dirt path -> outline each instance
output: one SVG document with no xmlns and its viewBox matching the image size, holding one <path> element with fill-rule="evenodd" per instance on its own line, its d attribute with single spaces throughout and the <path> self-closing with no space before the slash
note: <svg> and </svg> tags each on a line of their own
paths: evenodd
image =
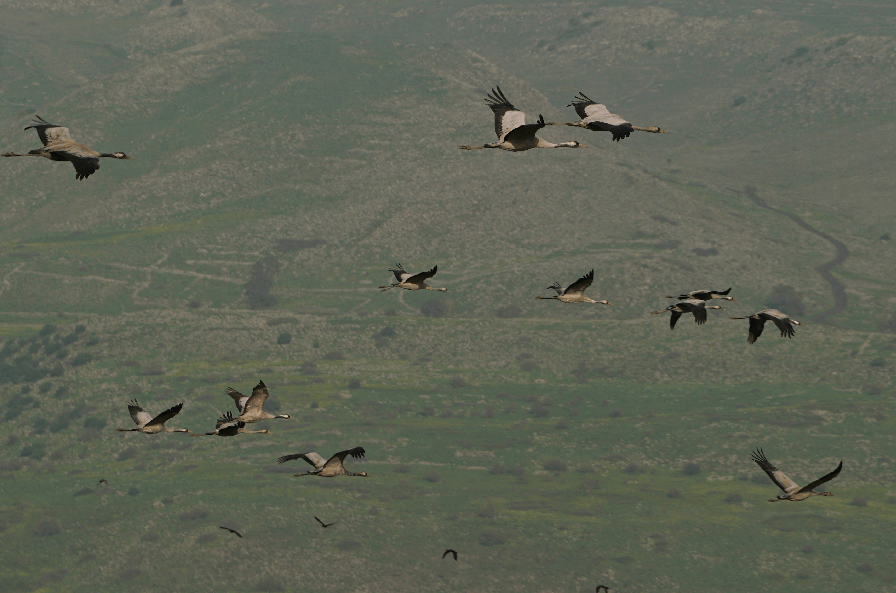
<svg viewBox="0 0 896 593">
<path fill-rule="evenodd" d="M 758 206 L 785 216 L 803 229 L 820 237 L 831 244 L 835 249 L 836 253 L 833 259 L 816 267 L 816 271 L 829 283 L 833 296 L 834 303 L 832 307 L 813 316 L 813 320 L 824 323 L 832 316 L 844 312 L 847 305 L 847 296 L 844 285 L 831 274 L 832 270 L 846 261 L 850 254 L 844 243 L 825 233 L 816 229 L 804 221 L 799 216 L 768 205 L 757 193 L 755 188 L 751 186 L 746 186 L 743 191 L 731 190 L 745 196 Z"/>
</svg>

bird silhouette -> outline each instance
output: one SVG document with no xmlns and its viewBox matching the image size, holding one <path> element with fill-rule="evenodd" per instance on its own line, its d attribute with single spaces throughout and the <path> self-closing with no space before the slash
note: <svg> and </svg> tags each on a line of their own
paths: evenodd
<svg viewBox="0 0 896 593">
<path fill-rule="evenodd" d="M 336 523 L 325 523 L 315 516 L 314 518 L 318 521 L 317 522 L 321 524 L 322 528 L 326 528 L 335 524 Z"/>
<path fill-rule="evenodd" d="M 451 549 L 447 549 L 443 554 L 442 558 L 444 559 L 448 554 L 452 554 L 455 561 L 457 561 L 458 557 L 458 553 L 455 550 Z"/>
<path fill-rule="evenodd" d="M 221 526 L 218 528 L 226 530 L 232 533 L 241 538 L 243 537 L 240 533 L 233 529 L 227 527 Z"/>
<path fill-rule="evenodd" d="M 96 486 L 103 484 L 107 486 L 108 486 L 108 483 L 106 479 L 100 479 Z"/>
</svg>

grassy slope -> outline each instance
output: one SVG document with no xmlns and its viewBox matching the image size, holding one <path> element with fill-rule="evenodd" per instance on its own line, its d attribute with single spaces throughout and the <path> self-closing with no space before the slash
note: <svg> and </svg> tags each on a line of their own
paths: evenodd
<svg viewBox="0 0 896 593">
<path fill-rule="evenodd" d="M 19 416 L 7 417 L 2 470 L 3 579 L 16 590 L 156 589 L 174 581 L 201 590 L 501 590 L 586 591 L 598 581 L 627 592 L 666 589 L 815 590 L 820 586 L 893 588 L 889 541 L 878 525 L 892 519 L 892 338 L 869 331 L 888 312 L 893 250 L 878 238 L 894 220 L 879 197 L 891 187 L 892 26 L 869 6 L 835 22 L 826 3 L 798 15 L 783 6 L 764 13 L 720 4 L 712 14 L 682 7 L 481 6 L 459 2 L 420 13 L 382 3 L 337 7 L 272 3 L 261 7 L 199 2 L 183 6 L 49 3 L 35 25 L 33 3 L 3 7 L 3 146 L 30 149 L 35 139 L 20 132 L 31 108 L 93 146 L 130 152 L 138 160 L 109 163 L 83 184 L 62 163 L 3 162 L 0 332 L 40 369 L 63 368 L 63 375 L 5 385 Z M 847 243 L 852 256 L 837 273 L 850 289 L 850 307 L 834 327 L 811 325 L 787 342 L 770 332 L 748 349 L 745 324 L 715 316 L 705 328 L 683 322 L 674 333 L 644 312 L 662 307 L 664 290 L 735 283 L 738 300 L 723 313 L 750 312 L 779 281 L 800 287 L 810 313 L 828 308 L 831 293 L 812 268 L 833 256 L 831 246 L 725 189 L 746 186 Z M 584 140 L 591 149 L 512 155 L 453 151 L 456 144 L 490 140 L 491 126 L 480 97 L 497 83 L 527 112 L 563 122 L 569 96 L 580 88 L 638 123 L 667 126 L 674 136 L 635 136 L 619 144 L 572 128 L 547 129 L 545 138 Z M 223 386 L 246 389 L 263 376 L 281 407 L 300 420 L 273 424 L 274 436 L 228 441 L 118 434 L 125 400 L 136 396 L 153 411 L 183 398 L 188 404 L 175 425 L 203 430 L 225 406 Z M 322 453 L 355 444 L 366 446 L 371 479 L 295 482 L 271 463 L 279 454 L 312 447 Z M 764 503 L 773 489 L 746 459 L 756 445 L 799 480 L 821 474 L 843 457 L 847 471 L 832 485 L 837 497 L 795 505 Z M 394 258 L 413 268 L 439 263 L 438 285 L 450 286 L 453 314 L 441 320 L 417 316 L 426 296 L 375 292 Z M 532 300 L 552 280 L 568 281 L 592 266 L 601 270 L 592 291 L 617 305 L 591 311 Z M 282 261 L 276 311 L 246 311 L 241 289 L 252 263 L 272 252 Z M 326 244 L 284 253 L 272 249 L 277 239 L 326 240 Z M 329 585 L 308 580 L 340 562 L 348 575 Z M 516 319 L 495 319 L 493 310 L 510 302 L 522 308 Z M 447 545 L 462 551 L 460 564 L 434 562 Z M 242 541 L 214 528 L 226 520 L 245 533 Z M 485 471 L 496 463 L 521 466 L 521 475 Z M 340 525 L 324 532 L 308 521 L 315 514 Z M 549 459 L 563 460 L 570 472 L 542 470 Z M 60 325 L 55 335 L 34 337 L 45 322 Z M 271 583 L 247 570 L 256 557 Z M 702 466 L 696 477 L 680 473 L 687 461 Z M 717 256 L 695 257 L 691 248 L 717 248 Z M 352 377 L 363 379 L 363 390 L 344 388 Z M 469 387 L 446 387 L 458 375 Z"/>
</svg>

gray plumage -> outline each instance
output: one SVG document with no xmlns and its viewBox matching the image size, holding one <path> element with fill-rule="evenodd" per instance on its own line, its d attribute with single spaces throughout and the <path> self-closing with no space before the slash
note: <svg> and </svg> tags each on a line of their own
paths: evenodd
<svg viewBox="0 0 896 593">
<path fill-rule="evenodd" d="M 731 319 L 749 319 L 748 343 L 753 344 L 759 337 L 762 333 L 766 321 L 772 321 L 781 332 L 781 337 L 791 338 L 796 334 L 793 325 L 805 325 L 796 320 L 790 318 L 784 313 L 776 309 L 766 309 L 749 316 L 743 317 L 732 317 Z"/>
<path fill-rule="evenodd" d="M 737 300 L 733 297 L 727 296 L 732 289 L 730 288 L 724 291 L 700 290 L 695 290 L 675 296 L 670 295 L 666 295 L 666 298 L 675 298 L 683 300 L 688 299 L 694 299 L 707 301 L 709 300 L 716 299 L 732 301 Z"/>
<path fill-rule="evenodd" d="M 191 432 L 187 429 L 172 429 L 165 426 L 166 422 L 171 419 L 179 413 L 183 406 L 182 402 L 166 410 L 154 417 L 144 410 L 135 399 L 128 403 L 128 410 L 137 428 L 127 429 L 118 428 L 117 431 L 137 431 L 146 434 L 156 434 L 164 432 Z"/>
<path fill-rule="evenodd" d="M 706 301 L 695 299 L 686 299 L 667 307 L 661 311 L 655 311 L 651 314 L 660 314 L 668 311 L 671 313 L 670 324 L 670 329 L 674 330 L 675 325 L 681 316 L 686 313 L 693 313 L 695 321 L 699 326 L 707 322 L 707 309 L 723 309 L 723 307 L 715 305 L 706 305 Z"/>
<path fill-rule="evenodd" d="M 459 149 L 469 150 L 495 148 L 514 152 L 528 150 L 534 148 L 558 148 L 567 147 L 571 148 L 588 147 L 576 141 L 564 142 L 556 144 L 548 142 L 537 136 L 536 132 L 546 126 L 543 116 L 539 115 L 537 122 L 533 124 L 525 124 L 525 113 L 519 110 L 511 104 L 499 87 L 495 87 L 486 97 L 485 101 L 493 112 L 495 132 L 498 138 L 497 142 L 479 146 L 463 145 Z"/>
<path fill-rule="evenodd" d="M 593 131 L 609 131 L 612 135 L 612 140 L 617 142 L 628 137 L 634 130 L 655 133 L 669 133 L 656 126 L 646 127 L 635 126 L 618 115 L 610 113 L 605 105 L 597 103 L 586 96 L 581 92 L 577 95 L 567 107 L 574 107 L 581 120 L 577 122 L 560 123 L 548 122 L 544 125 L 562 125 L 580 127 Z"/>
<path fill-rule="evenodd" d="M 594 300 L 584 295 L 585 290 L 592 284 L 594 277 L 594 270 L 592 270 L 565 288 L 562 288 L 559 283 L 555 282 L 550 286 L 545 289 L 553 289 L 557 294 L 556 296 L 543 297 L 538 295 L 535 300 L 558 300 L 565 303 L 578 303 L 582 302 L 598 304 L 611 305 L 613 304 L 606 300 Z"/>
<path fill-rule="evenodd" d="M 71 137 L 68 128 L 49 123 L 37 115 L 34 124 L 25 128 L 25 130 L 34 128 L 43 144 L 43 148 L 34 149 L 25 154 L 8 152 L 1 155 L 5 157 L 24 156 L 35 156 L 44 157 L 54 161 L 70 161 L 76 170 L 76 180 L 85 179 L 95 172 L 101 167 L 99 159 L 105 157 L 123 160 L 133 160 L 123 152 L 105 153 L 100 153 L 89 148 L 85 145 L 74 141 Z"/>
<path fill-rule="evenodd" d="M 439 266 L 435 266 L 431 269 L 427 271 L 411 274 L 405 271 L 401 263 L 397 263 L 395 268 L 388 268 L 394 275 L 396 282 L 392 284 L 379 287 L 381 292 L 397 287 L 407 290 L 430 290 L 444 292 L 451 292 L 446 288 L 441 287 L 437 288 L 430 286 L 424 281 L 433 277 L 437 272 Z"/>
<path fill-rule="evenodd" d="M 234 401 L 239 413 L 237 420 L 248 423 L 253 423 L 268 419 L 293 419 L 287 414 L 276 415 L 263 411 L 264 402 L 269 398 L 269 393 L 267 388 L 261 380 L 253 389 L 251 396 L 246 396 L 228 386 L 225 391 Z"/>
<path fill-rule="evenodd" d="M 362 471 L 358 473 L 348 472 L 343 465 L 344 459 L 349 456 L 357 459 L 365 457 L 365 450 L 361 447 L 356 447 L 348 450 L 341 451 L 326 460 L 315 452 L 285 455 L 277 459 L 278 464 L 295 459 L 302 459 L 314 467 L 315 469 L 305 473 L 294 474 L 294 477 L 309 475 L 314 475 L 322 477 L 334 477 L 339 475 L 369 477 L 367 473 Z"/>
<path fill-rule="evenodd" d="M 769 477 L 784 493 L 779 495 L 774 499 L 769 499 L 769 502 L 775 502 L 779 500 L 801 501 L 814 496 L 834 496 L 829 492 L 812 492 L 815 488 L 837 477 L 842 469 L 843 464 L 842 459 L 836 469 L 820 478 L 802 487 L 798 485 L 780 470 L 770 463 L 761 448 L 751 453 L 751 458 Z"/>
<path fill-rule="evenodd" d="M 269 430 L 263 429 L 255 431 L 247 430 L 243 421 L 233 418 L 232 413 L 229 411 L 219 417 L 216 423 L 216 427 L 214 431 L 198 434 L 191 434 L 191 437 L 208 436 L 212 436 L 231 437 L 240 434 L 272 434 Z"/>
</svg>

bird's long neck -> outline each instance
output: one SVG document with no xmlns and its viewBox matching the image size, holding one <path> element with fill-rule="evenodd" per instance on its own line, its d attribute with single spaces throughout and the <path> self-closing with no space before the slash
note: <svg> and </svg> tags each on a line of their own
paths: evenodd
<svg viewBox="0 0 896 593">
<path fill-rule="evenodd" d="M 555 300 L 559 300 L 559 296 L 546 296 L 548 297 L 542 296 L 537 296 L 536 299 L 539 300 L 551 300 L 551 299 Z"/>
<path fill-rule="evenodd" d="M 141 428 L 123 429 L 120 428 L 115 430 L 122 432 L 135 431 L 139 431 L 140 429 Z"/>
<path fill-rule="evenodd" d="M 632 126 L 633 131 L 634 130 L 653 133 L 670 133 L 656 126 L 642 127 L 636 126 Z"/>
<path fill-rule="evenodd" d="M 112 153 L 101 153 L 97 156 L 102 157 L 115 158 L 119 158 L 118 157 L 116 154 Z"/>
<path fill-rule="evenodd" d="M 363 474 L 361 473 L 357 473 L 346 471 L 343 473 L 347 476 L 363 476 Z"/>
</svg>

